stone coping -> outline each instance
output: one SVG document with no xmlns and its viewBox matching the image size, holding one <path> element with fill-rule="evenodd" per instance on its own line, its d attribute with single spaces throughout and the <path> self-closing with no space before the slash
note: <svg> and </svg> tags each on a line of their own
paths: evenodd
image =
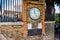
<svg viewBox="0 0 60 40">
<path fill-rule="evenodd" d="M 55 21 L 47 21 L 44 23 L 55 23 Z"/>
<path fill-rule="evenodd" d="M 23 22 L 0 22 L 0 26 L 3 25 L 23 25 Z"/>
<path fill-rule="evenodd" d="M 0 26 L 3 25 L 23 25 L 23 22 L 0 22 Z M 44 23 L 55 23 L 55 21 L 47 21 Z"/>
</svg>

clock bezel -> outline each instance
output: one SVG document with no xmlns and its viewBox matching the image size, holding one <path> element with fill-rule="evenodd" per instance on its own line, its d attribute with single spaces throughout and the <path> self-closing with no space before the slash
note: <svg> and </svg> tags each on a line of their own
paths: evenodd
<svg viewBox="0 0 60 40">
<path fill-rule="evenodd" d="M 33 7 L 29 8 L 29 13 L 28 11 L 30 19 L 34 20 L 38 20 L 41 19 L 41 12 L 39 8 L 37 7 Z M 30 13 L 30 9 L 32 9 L 33 8 L 37 8 L 39 10 L 40 14 L 39 18 L 35 19 L 31 18 Z"/>
</svg>

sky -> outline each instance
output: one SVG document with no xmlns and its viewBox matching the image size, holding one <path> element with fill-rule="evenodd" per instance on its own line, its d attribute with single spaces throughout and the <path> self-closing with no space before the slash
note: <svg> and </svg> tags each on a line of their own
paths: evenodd
<svg viewBox="0 0 60 40">
<path fill-rule="evenodd" d="M 55 4 L 55 13 L 60 13 L 60 4 Z"/>
</svg>

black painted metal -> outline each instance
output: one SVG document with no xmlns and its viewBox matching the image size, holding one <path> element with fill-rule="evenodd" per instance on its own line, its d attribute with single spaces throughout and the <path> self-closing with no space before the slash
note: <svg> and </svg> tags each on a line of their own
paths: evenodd
<svg viewBox="0 0 60 40">
<path fill-rule="evenodd" d="M 32 30 L 28 30 L 28 36 L 39 35 L 43 34 L 42 33 L 42 29 L 30 29 Z"/>
<path fill-rule="evenodd" d="M 2 10 L 3 6 L 2 5 L 4 4 L 2 3 L 4 1 L 4 2 L 6 5 L 4 5 L 4 7 L 6 7 L 6 9 L 9 9 L 9 0 L 7 1 L 7 0 L 5 0 L 5 1 L 4 0 L 0 0 L 0 22 L 17 22 L 17 21 L 22 21 L 22 18 L 18 18 L 18 15 L 13 15 L 13 17 L 9 17 L 10 12 L 12 14 L 13 11 L 15 12 L 14 10 L 13 11 L 5 10 L 5 9 L 4 10 Z M 12 5 L 12 7 L 15 7 L 13 6 L 14 5 L 14 2 L 12 2 L 13 4 L 11 4 Z M 3 13 L 6 13 L 6 16 L 5 15 L 2 15 Z M 15 4 L 17 3 L 18 4 L 18 2 L 16 2 Z M 2 13 L 2 11 L 4 12 Z M 18 1 L 18 0 L 17 0 Z M 12 8 L 11 8 L 12 9 Z M 18 10 L 17 10 L 18 11 Z M 15 14 L 15 13 L 14 13 Z M 12 15 L 11 16 L 12 16 Z"/>
</svg>

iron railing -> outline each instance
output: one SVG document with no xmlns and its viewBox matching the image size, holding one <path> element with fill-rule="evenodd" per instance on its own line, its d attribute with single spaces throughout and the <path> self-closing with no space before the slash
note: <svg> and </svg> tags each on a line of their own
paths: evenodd
<svg viewBox="0 0 60 40">
<path fill-rule="evenodd" d="M 0 0 L 0 22 L 15 22 L 22 21 L 21 15 L 22 11 L 22 4 L 21 0 Z"/>
</svg>

